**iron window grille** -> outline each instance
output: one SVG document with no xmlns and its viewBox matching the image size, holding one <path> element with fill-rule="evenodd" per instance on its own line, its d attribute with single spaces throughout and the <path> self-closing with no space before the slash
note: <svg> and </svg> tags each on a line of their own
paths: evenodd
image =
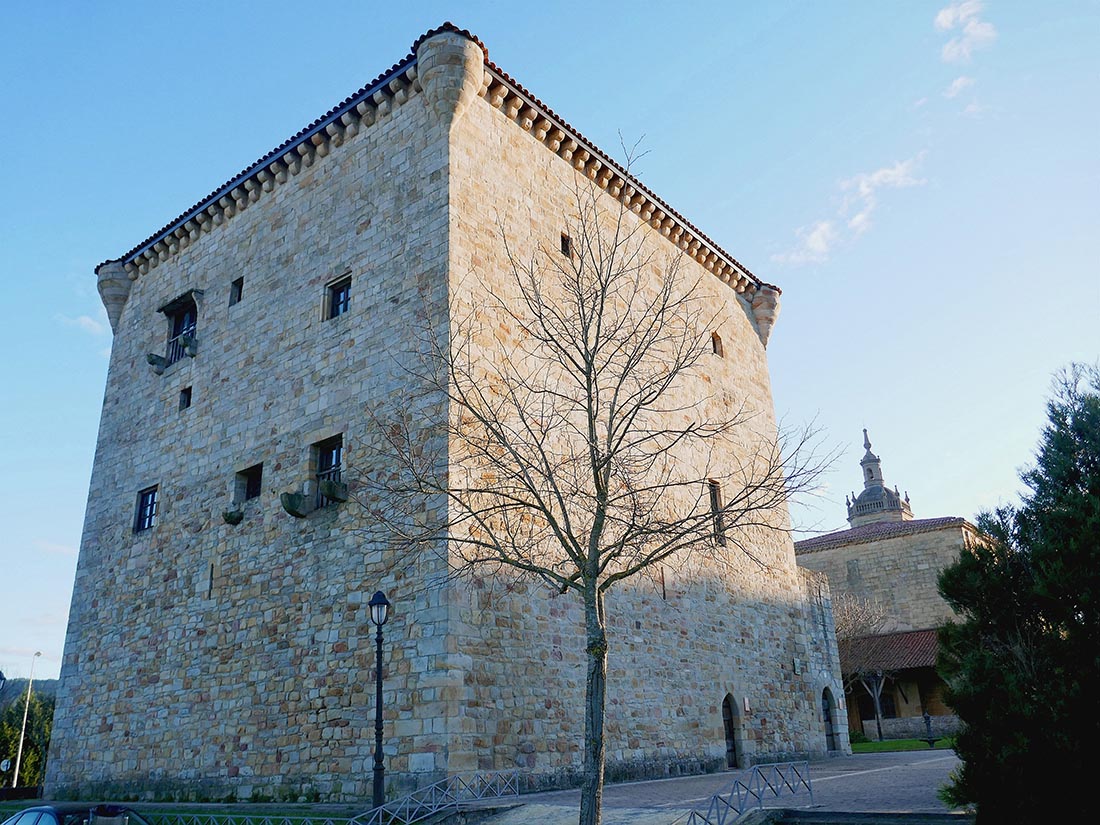
<svg viewBox="0 0 1100 825">
<path fill-rule="evenodd" d="M 141 532 L 152 528 L 155 524 L 158 511 L 158 486 L 152 486 L 139 492 L 134 528 L 134 532 Z"/>
<path fill-rule="evenodd" d="M 197 308 L 193 301 L 189 301 L 169 313 L 169 318 L 171 325 L 170 335 L 167 346 L 166 359 L 169 365 L 181 360 L 185 356 L 188 340 L 195 337 L 197 322 Z"/>
<path fill-rule="evenodd" d="M 323 495 L 321 491 L 322 483 L 326 481 L 335 482 L 341 482 L 342 450 L 343 452 L 342 437 L 341 435 L 316 444 L 317 456 L 317 508 L 323 508 L 338 502 Z"/>
</svg>

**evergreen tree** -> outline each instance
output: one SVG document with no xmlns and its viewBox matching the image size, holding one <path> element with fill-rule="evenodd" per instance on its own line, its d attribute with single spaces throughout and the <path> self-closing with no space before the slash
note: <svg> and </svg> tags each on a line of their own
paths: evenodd
<svg viewBox="0 0 1100 825">
<path fill-rule="evenodd" d="M 975 804 L 980 824 L 1045 821 L 1053 803 L 1066 810 L 1065 821 L 1083 818 L 1093 808 L 1088 780 L 1095 747 L 1100 738 L 1096 701 L 1100 693 L 1100 368 L 1075 365 L 1060 376 L 1048 408 L 1049 421 L 1042 435 L 1035 466 L 1020 475 L 1028 490 L 1018 507 L 1005 507 L 978 517 L 985 540 L 963 551 L 958 562 L 942 571 L 939 591 L 963 619 L 940 630 L 940 671 L 948 685 L 948 700 L 964 723 L 955 745 L 963 764 L 945 795 L 952 804 Z"/>
<path fill-rule="evenodd" d="M 43 784 L 46 759 L 52 728 L 54 701 L 53 697 L 46 697 L 32 691 L 23 741 L 22 757 L 18 778 L 20 787 L 31 787 Z M 0 760 L 10 759 L 13 767 L 1 777 L 5 787 L 10 786 L 14 776 L 14 766 L 17 758 L 20 735 L 23 730 L 24 709 L 28 703 L 25 689 L 17 700 L 11 702 L 0 714 Z"/>
</svg>

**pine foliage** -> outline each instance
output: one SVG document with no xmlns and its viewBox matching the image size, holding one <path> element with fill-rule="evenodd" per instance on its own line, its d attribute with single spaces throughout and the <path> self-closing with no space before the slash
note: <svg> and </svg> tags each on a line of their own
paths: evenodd
<svg viewBox="0 0 1100 825">
<path fill-rule="evenodd" d="M 964 723 L 955 748 L 964 763 L 944 795 L 953 804 L 976 806 L 980 824 L 1045 821 L 1055 799 L 1069 821 L 1084 817 L 1093 806 L 1087 796 L 1088 771 L 1100 733 L 1096 704 L 1100 691 L 1100 368 L 1074 365 L 1059 376 L 1047 410 L 1049 420 L 1041 438 L 1035 466 L 1020 475 L 1028 490 L 1018 507 L 1004 507 L 978 517 L 985 539 L 964 551 L 957 563 L 942 572 L 939 591 L 963 619 L 940 630 L 940 671 L 948 685 L 948 700 Z"/>
</svg>

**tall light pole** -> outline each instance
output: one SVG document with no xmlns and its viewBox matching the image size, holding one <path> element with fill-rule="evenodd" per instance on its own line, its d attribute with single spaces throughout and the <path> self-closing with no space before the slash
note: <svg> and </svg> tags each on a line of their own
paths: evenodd
<svg viewBox="0 0 1100 825">
<path fill-rule="evenodd" d="M 377 591 L 368 602 L 372 622 L 377 626 L 376 645 L 376 687 L 375 744 L 373 778 L 373 808 L 380 808 L 384 803 L 383 726 L 382 704 L 383 692 L 382 661 L 383 641 L 383 626 L 388 618 L 390 603 L 382 591 Z"/>
<path fill-rule="evenodd" d="M 30 703 L 33 679 L 34 666 L 38 657 L 42 655 L 40 650 L 33 655 L 30 672 L 21 731 L 17 753 L 12 786 L 14 788 L 18 787 L 18 782 L 24 739 L 28 716 Z"/>
</svg>

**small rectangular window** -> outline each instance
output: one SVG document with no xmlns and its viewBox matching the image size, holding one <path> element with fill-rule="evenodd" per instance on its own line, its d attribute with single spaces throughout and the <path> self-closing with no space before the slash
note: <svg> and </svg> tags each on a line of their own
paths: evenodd
<svg viewBox="0 0 1100 825">
<path fill-rule="evenodd" d="M 245 501 L 257 498 L 261 495 L 262 489 L 263 467 L 262 463 L 248 468 L 236 474 L 235 497 L 237 502 Z"/>
<path fill-rule="evenodd" d="M 179 398 L 179 410 L 182 411 L 190 407 L 192 402 L 192 387 L 186 387 L 180 391 Z"/>
<path fill-rule="evenodd" d="M 244 278 L 240 277 L 231 282 L 229 303 L 229 306 L 233 306 L 239 303 L 243 296 L 243 286 Z"/>
<path fill-rule="evenodd" d="M 712 353 L 720 357 L 724 357 L 724 352 L 722 340 L 720 336 L 716 331 L 711 336 Z"/>
<path fill-rule="evenodd" d="M 717 546 L 725 546 L 726 541 L 722 508 L 723 508 L 720 482 L 712 480 L 708 482 L 709 486 L 710 501 L 713 537 Z"/>
<path fill-rule="evenodd" d="M 336 436 L 315 445 L 318 489 L 317 507 L 322 508 L 337 503 L 321 493 L 321 484 L 326 481 L 337 482 L 341 481 L 342 457 L 342 436 Z"/>
<path fill-rule="evenodd" d="M 572 259 L 573 251 L 573 247 L 571 237 L 562 232 L 561 239 L 561 254 Z"/>
<path fill-rule="evenodd" d="M 135 519 L 134 532 L 141 532 L 151 528 L 155 525 L 158 509 L 158 486 L 152 486 L 139 492 L 138 497 L 137 510 Z"/>
<path fill-rule="evenodd" d="M 326 305 L 326 319 L 333 319 L 347 312 L 350 306 L 350 299 L 351 277 L 346 277 L 327 286 Z"/>
</svg>

